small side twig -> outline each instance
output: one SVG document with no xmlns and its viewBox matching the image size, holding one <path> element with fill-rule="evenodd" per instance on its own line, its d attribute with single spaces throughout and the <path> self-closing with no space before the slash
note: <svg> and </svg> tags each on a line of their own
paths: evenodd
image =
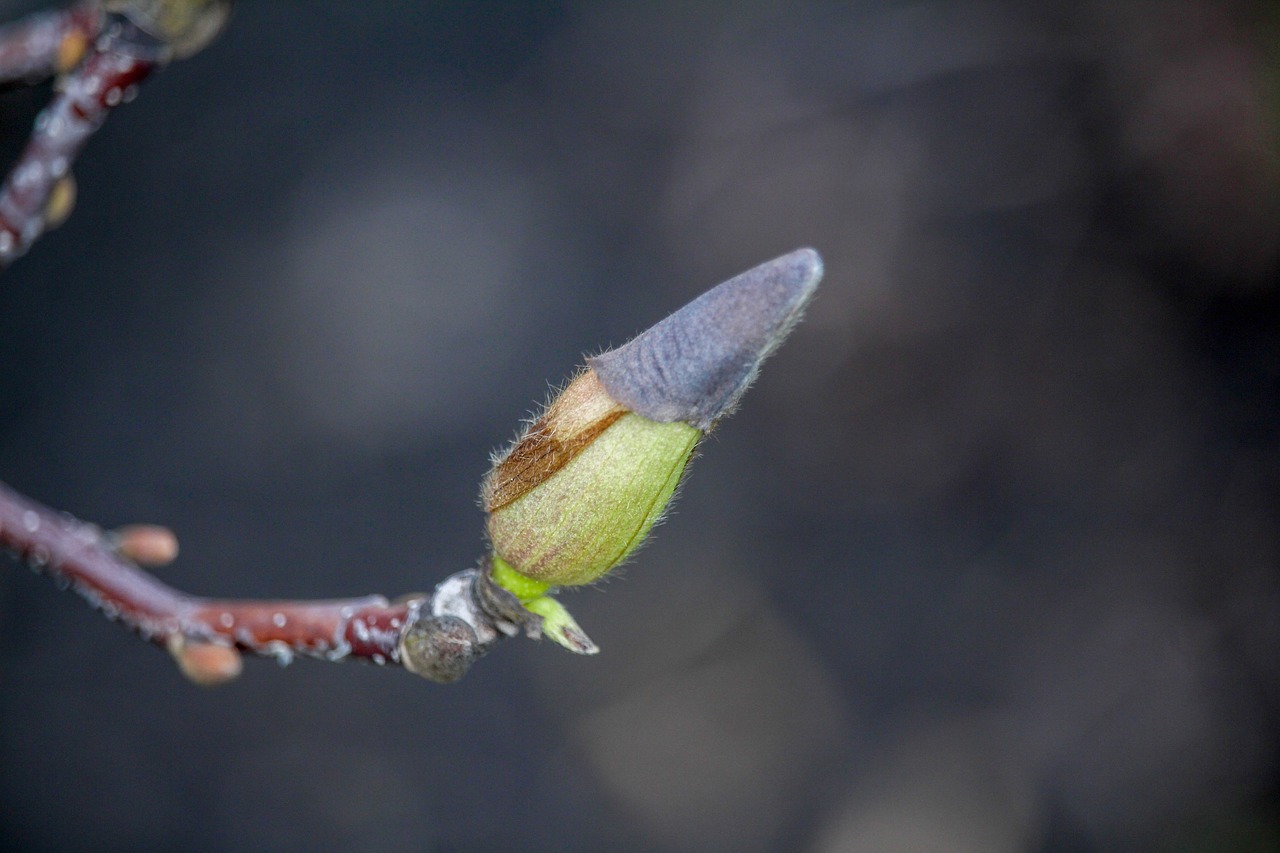
<svg viewBox="0 0 1280 853">
<path fill-rule="evenodd" d="M 22 256 L 44 232 L 58 225 L 70 212 L 74 191 L 70 170 L 84 145 L 117 106 L 134 100 L 141 82 L 172 59 L 188 56 L 204 47 L 224 27 L 233 0 L 88 0 L 63 12 L 38 13 L 0 30 L 0 82 L 20 80 L 33 81 L 60 73 L 55 96 L 37 118 L 29 142 L 0 189 L 0 270 Z"/>
<path fill-rule="evenodd" d="M 393 602 L 379 595 L 337 600 L 266 601 L 205 598 L 184 593 L 163 583 L 126 558 L 118 537 L 32 501 L 0 482 L 0 544 L 62 586 L 72 588 L 105 615 L 172 653 L 185 673 L 197 682 L 212 683 L 239 673 L 238 651 L 270 657 L 285 665 L 298 655 L 330 661 L 357 659 L 380 665 L 398 665 L 434 681 L 451 682 L 501 639 L 521 632 L 538 637 L 541 623 L 510 594 L 492 584 L 487 571 L 470 569 L 447 578 L 432 594 L 411 594 Z"/>
<path fill-rule="evenodd" d="M 71 167 L 86 142 L 101 126 L 112 109 L 133 99 L 141 82 L 160 66 L 163 54 L 154 50 L 154 40 L 123 18 L 108 15 L 102 31 L 78 65 L 62 80 L 59 93 L 38 116 L 30 140 L 0 190 L 0 268 L 24 254 L 46 229 L 52 217 L 46 208 L 56 185 L 69 175 Z"/>
<path fill-rule="evenodd" d="M 102 12 L 97 3 L 86 2 L 67 9 L 39 12 L 0 28 L 0 83 L 31 82 L 45 79 L 56 73 L 68 70 L 77 63 L 87 45 L 96 38 L 101 26 Z"/>
</svg>

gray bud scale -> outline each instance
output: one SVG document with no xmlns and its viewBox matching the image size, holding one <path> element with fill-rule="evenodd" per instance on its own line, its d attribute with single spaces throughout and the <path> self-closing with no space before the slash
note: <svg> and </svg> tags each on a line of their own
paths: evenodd
<svg viewBox="0 0 1280 853">
<path fill-rule="evenodd" d="M 683 422 L 707 431 L 717 420 L 731 412 L 756 375 L 762 362 L 785 338 L 799 318 L 822 276 L 824 264 L 815 249 L 800 249 L 749 270 L 713 288 L 624 345 L 587 361 L 611 397 L 632 411 L 657 422 Z"/>
</svg>

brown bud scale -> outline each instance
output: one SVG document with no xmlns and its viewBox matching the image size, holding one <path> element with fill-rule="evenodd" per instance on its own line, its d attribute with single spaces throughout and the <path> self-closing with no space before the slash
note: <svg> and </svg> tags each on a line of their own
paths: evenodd
<svg viewBox="0 0 1280 853">
<path fill-rule="evenodd" d="M 495 463 L 483 486 L 482 495 L 485 511 L 493 512 L 513 502 L 552 476 L 628 411 L 607 395 L 593 370 L 586 370 L 573 380 L 546 410 Z"/>
</svg>

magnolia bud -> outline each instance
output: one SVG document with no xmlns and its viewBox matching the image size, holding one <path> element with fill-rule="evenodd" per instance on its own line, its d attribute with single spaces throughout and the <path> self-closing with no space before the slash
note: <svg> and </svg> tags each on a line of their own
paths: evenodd
<svg viewBox="0 0 1280 853">
<path fill-rule="evenodd" d="M 595 650 L 562 606 L 545 595 L 552 587 L 582 585 L 597 580 L 633 552 L 667 508 L 700 436 L 735 407 L 764 360 L 790 331 L 822 276 L 822 263 L 816 252 L 806 248 L 766 263 L 714 288 L 621 347 L 594 358 L 505 453 L 497 456 L 481 490 L 493 554 L 492 577 L 542 619 L 544 634 L 577 651 Z"/>
</svg>

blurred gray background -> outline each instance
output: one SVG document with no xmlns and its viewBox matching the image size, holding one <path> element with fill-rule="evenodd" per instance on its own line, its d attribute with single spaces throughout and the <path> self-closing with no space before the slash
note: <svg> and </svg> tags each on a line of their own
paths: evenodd
<svg viewBox="0 0 1280 853">
<path fill-rule="evenodd" d="M 694 465 L 676 513 L 620 579 L 566 599 L 604 653 L 582 660 L 544 643 L 510 642 L 449 688 L 365 666 L 251 661 L 239 682 L 212 692 L 187 685 L 169 659 L 5 557 L 0 575 L 0 849 L 17 850 L 1187 851 L 1280 850 L 1280 145 L 1280 17 L 1272 3 L 1162 2 L 379 2 L 242 2 L 220 41 L 159 75 L 93 139 L 76 168 L 81 198 L 71 220 L 0 277 L 0 479 L 46 503 L 108 526 L 147 520 L 174 527 L 184 553 L 162 576 L 190 592 L 263 598 L 424 591 L 483 553 L 477 490 L 490 453 L 585 353 L 619 343 L 721 279 L 803 244 L 823 252 L 828 274 L 807 319 Z M 0 93 L 0 154 L 12 162 L 49 87 Z M 7 20 L 41 5 L 0 3 Z"/>
</svg>

